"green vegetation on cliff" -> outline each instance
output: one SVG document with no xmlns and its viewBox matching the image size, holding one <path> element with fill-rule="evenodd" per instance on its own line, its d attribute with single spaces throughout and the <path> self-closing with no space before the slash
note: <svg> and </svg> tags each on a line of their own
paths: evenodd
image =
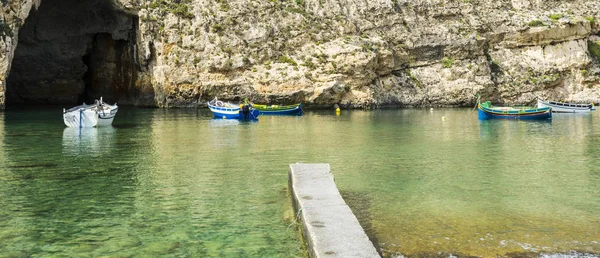
<svg viewBox="0 0 600 258">
<path fill-rule="evenodd" d="M 589 21 L 591 23 L 595 23 L 595 18 L 592 16 L 586 16 L 585 19 Z"/>
<path fill-rule="evenodd" d="M 279 62 L 282 63 L 286 63 L 290 64 L 294 66 L 297 66 L 297 62 L 294 61 L 294 60 L 287 56 L 282 56 L 279 58 Z"/>
<path fill-rule="evenodd" d="M 454 63 L 454 60 L 450 58 L 446 57 L 445 57 L 441 60 L 444 68 L 451 68 L 453 63 Z"/>
<path fill-rule="evenodd" d="M 533 20 L 531 21 L 527 24 L 531 27 L 539 27 L 544 26 L 544 23 L 542 21 L 538 20 Z"/>
<path fill-rule="evenodd" d="M 600 41 L 595 41 L 597 42 L 592 41 L 588 41 L 588 50 L 590 53 L 596 60 L 600 62 Z"/>
<path fill-rule="evenodd" d="M 152 9 L 157 9 L 163 11 L 167 11 L 172 13 L 180 17 L 185 18 L 191 19 L 195 17 L 195 16 L 190 10 L 189 4 L 191 4 L 192 0 L 182 0 L 173 2 L 165 0 L 151 0 L 149 7 Z"/>
<path fill-rule="evenodd" d="M 561 14 L 550 14 L 552 15 L 547 16 L 551 19 L 555 21 L 559 20 L 561 18 L 565 16 Z"/>
</svg>

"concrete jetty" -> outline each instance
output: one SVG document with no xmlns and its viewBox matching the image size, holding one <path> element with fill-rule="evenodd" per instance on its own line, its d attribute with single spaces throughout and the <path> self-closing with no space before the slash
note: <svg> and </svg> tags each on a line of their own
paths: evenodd
<svg viewBox="0 0 600 258">
<path fill-rule="evenodd" d="M 331 173 L 329 164 L 290 164 L 289 183 L 295 210 L 302 224 L 303 234 L 306 240 L 311 257 L 381 257 L 378 253 L 354 215 L 343 199 L 338 190 Z"/>
</svg>

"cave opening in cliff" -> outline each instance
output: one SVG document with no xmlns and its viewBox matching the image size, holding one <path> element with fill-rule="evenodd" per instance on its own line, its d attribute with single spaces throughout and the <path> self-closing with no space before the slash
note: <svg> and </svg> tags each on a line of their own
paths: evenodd
<svg viewBox="0 0 600 258">
<path fill-rule="evenodd" d="M 92 77 L 92 71 L 94 68 L 92 67 L 91 58 L 91 54 L 88 53 L 82 57 L 83 64 L 87 67 L 86 71 L 82 79 L 83 79 L 84 87 L 83 92 L 79 95 L 77 103 L 91 103 L 92 101 L 89 97 L 89 91 L 93 84 Z"/>
<path fill-rule="evenodd" d="M 131 103 L 135 98 L 135 84 L 137 68 L 135 60 L 138 17 L 121 10 L 110 0 L 43 0 L 37 9 L 33 9 L 20 30 L 18 40 L 6 86 L 6 105 L 37 105 L 41 104 L 74 105 L 83 102 L 90 103 L 101 97 L 108 103 L 118 102 L 122 104 Z"/>
</svg>

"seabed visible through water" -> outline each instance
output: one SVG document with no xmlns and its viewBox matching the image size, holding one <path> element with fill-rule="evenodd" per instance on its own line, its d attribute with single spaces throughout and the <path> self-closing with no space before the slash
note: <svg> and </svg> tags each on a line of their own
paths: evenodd
<svg viewBox="0 0 600 258">
<path fill-rule="evenodd" d="M 290 197 L 286 195 L 288 166 L 294 163 L 329 163 L 339 190 L 369 236 L 386 257 L 496 256 L 524 257 L 550 255 L 565 257 L 597 257 L 600 251 L 600 118 L 598 113 L 571 116 L 556 115 L 548 122 L 504 121 L 479 121 L 472 109 L 410 109 L 363 111 L 344 111 L 337 117 L 333 111 L 308 111 L 302 116 L 262 116 L 254 123 L 226 123 L 214 120 L 208 110 L 120 109 L 112 128 L 97 128 L 80 134 L 69 131 L 61 121 L 61 109 L 8 110 L 0 115 L 0 207 L 0 254 L 22 256 L 64 255 L 69 256 L 98 255 L 179 256 L 306 257 L 306 251 L 297 231 L 292 228 Z"/>
</svg>

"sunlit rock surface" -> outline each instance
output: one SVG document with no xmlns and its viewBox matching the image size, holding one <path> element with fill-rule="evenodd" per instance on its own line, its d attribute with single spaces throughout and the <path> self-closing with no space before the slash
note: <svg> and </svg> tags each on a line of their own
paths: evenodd
<svg viewBox="0 0 600 258">
<path fill-rule="evenodd" d="M 71 103 L 103 95 L 124 104 L 165 107 L 197 107 L 214 97 L 236 101 L 246 97 L 255 102 L 285 103 L 302 102 L 311 107 L 329 107 L 337 103 L 343 107 L 364 108 L 391 106 L 473 106 L 479 93 L 484 98 L 500 103 L 519 104 L 532 103 L 536 96 L 569 101 L 599 101 L 600 20 L 600 1 L 487 1 L 469 0 L 447 1 L 435 0 L 427 1 L 389 0 L 383 1 L 321 0 L 273 1 L 215 1 L 195 0 L 167 1 L 107 0 L 90 8 L 65 10 L 61 17 L 42 6 L 58 0 L 2 1 L 0 37 L 0 73 L 1 87 L 0 104 L 15 102 Z M 48 47 L 33 47 L 39 50 L 26 59 L 20 58 L 19 44 L 42 44 L 40 35 L 56 35 L 58 42 L 73 42 L 64 34 L 49 33 L 42 25 L 33 35 L 17 35 L 36 21 L 30 17 L 38 5 L 43 17 L 59 17 L 70 22 L 66 31 L 105 36 L 99 40 L 92 38 L 74 40 L 84 44 L 63 49 L 61 58 L 73 61 L 63 62 L 61 70 L 49 78 L 31 67 L 54 67 L 53 60 L 43 59 L 57 49 Z M 91 15 L 78 15 L 78 9 L 98 14 L 104 19 L 113 15 L 126 18 L 109 18 L 106 26 L 90 28 Z M 23 67 L 23 59 L 29 68 L 11 70 L 11 66 Z M 102 12 L 100 7 L 111 8 L 112 12 Z"/>
</svg>

